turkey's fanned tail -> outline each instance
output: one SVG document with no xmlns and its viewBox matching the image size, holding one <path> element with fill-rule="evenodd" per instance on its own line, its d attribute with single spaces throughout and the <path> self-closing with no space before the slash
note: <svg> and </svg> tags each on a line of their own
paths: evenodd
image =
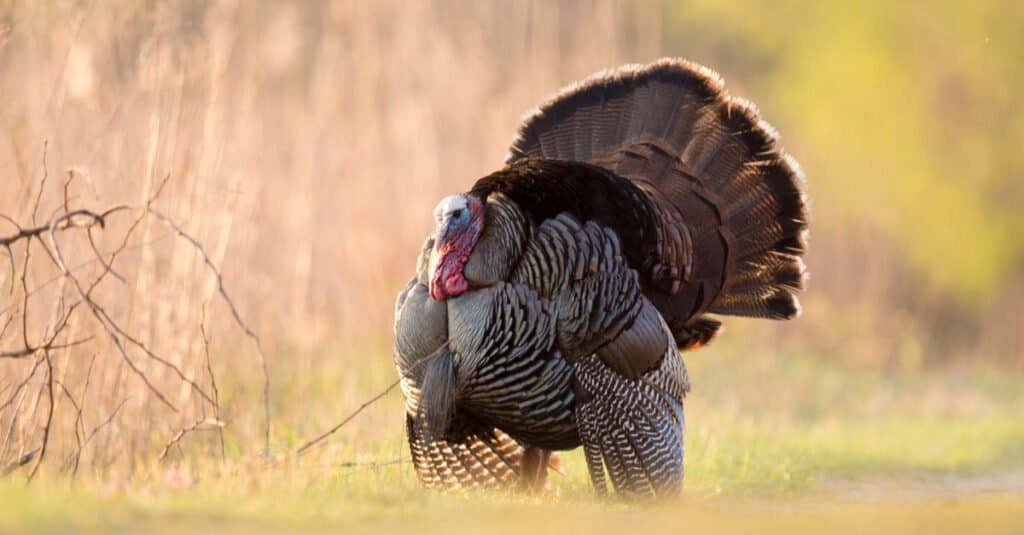
<svg viewBox="0 0 1024 535">
<path fill-rule="evenodd" d="M 778 148 L 776 131 L 762 119 L 753 103 L 727 94 L 721 76 L 709 69 L 683 60 L 663 59 L 649 65 L 632 65 L 601 72 L 566 89 L 533 112 L 524 121 L 509 152 L 508 164 L 537 158 L 594 163 L 628 179 L 646 194 L 658 219 L 654 254 L 638 266 L 652 301 L 664 315 L 681 347 L 701 345 L 713 336 L 718 325 L 703 316 L 706 312 L 780 319 L 794 318 L 800 310 L 796 292 L 804 287 L 805 269 L 801 258 L 806 246 L 807 213 L 802 175 L 795 161 Z"/>
</svg>

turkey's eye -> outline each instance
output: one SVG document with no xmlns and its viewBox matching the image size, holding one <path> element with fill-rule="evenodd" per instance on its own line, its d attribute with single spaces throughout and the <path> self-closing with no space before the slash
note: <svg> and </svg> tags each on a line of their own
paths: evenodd
<svg viewBox="0 0 1024 535">
<path fill-rule="evenodd" d="M 451 212 L 451 218 L 454 219 L 458 219 L 461 217 L 462 213 L 462 209 L 456 209 Z"/>
</svg>

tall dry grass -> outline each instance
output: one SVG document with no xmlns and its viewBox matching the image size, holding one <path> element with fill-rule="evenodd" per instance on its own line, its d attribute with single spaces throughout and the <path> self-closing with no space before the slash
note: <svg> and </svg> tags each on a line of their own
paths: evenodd
<svg viewBox="0 0 1024 535">
<path fill-rule="evenodd" d="M 393 295 L 408 275 L 418 247 L 429 228 L 433 203 L 498 166 L 520 115 L 561 84 L 603 66 L 660 55 L 657 34 L 626 37 L 631 25 L 644 25 L 643 17 L 612 1 L 583 5 L 531 3 L 457 5 L 446 3 L 267 3 L 258 10 L 243 2 L 89 3 L 13 3 L 0 10 L 0 92 L 5 103 L 0 115 L 0 212 L 29 227 L 34 198 L 40 197 L 39 220 L 47 220 L 63 203 L 63 186 L 69 180 L 71 205 L 96 210 L 119 203 L 144 204 L 167 175 L 171 178 L 155 205 L 205 245 L 243 315 L 268 344 L 275 385 L 274 416 L 282 428 L 302 411 L 300 393 L 325 369 L 359 371 L 386 361 Z M 72 316 L 61 340 L 92 337 L 86 344 L 0 361 L 0 394 L 10 402 L 0 413 L 0 463 L 7 464 L 39 449 L 48 412 L 49 361 L 56 381 L 49 470 L 66 470 L 84 436 L 81 462 L 94 469 L 127 471 L 215 409 L 183 376 L 212 393 L 199 324 L 208 315 L 213 357 L 236 449 L 260 450 L 259 360 L 217 297 L 217 278 L 190 244 L 150 217 L 134 230 L 113 271 L 97 288 L 94 297 L 124 329 L 182 372 L 149 358 L 142 349 L 129 347 L 130 366 L 87 310 Z M 13 321 L 0 343 L 21 348 L 23 318 L 29 341 L 46 338 L 60 314 L 57 303 L 75 301 L 74 289 L 36 241 L 24 286 L 31 293 L 26 317 L 19 265 L 2 287 L 0 322 Z M 90 281 L 104 270 L 81 232 L 60 237 L 75 273 Z M 112 216 L 96 237 L 100 252 L 115 251 L 135 219 Z M 24 242 L 11 250 L 15 261 L 24 260 Z M 154 385 L 150 390 L 131 367 L 136 365 Z"/>
</svg>

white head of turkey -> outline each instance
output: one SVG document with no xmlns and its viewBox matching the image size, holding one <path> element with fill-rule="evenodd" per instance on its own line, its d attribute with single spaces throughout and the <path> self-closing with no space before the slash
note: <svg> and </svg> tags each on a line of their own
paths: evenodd
<svg viewBox="0 0 1024 535">
<path fill-rule="evenodd" d="M 468 192 L 444 198 L 435 209 L 436 229 L 426 241 L 413 278 L 396 303 L 396 361 L 406 402 L 406 423 L 411 453 L 420 481 L 431 488 L 542 485 L 554 451 L 583 447 L 593 485 L 600 494 L 607 493 L 607 479 L 624 497 L 678 494 L 683 482 L 684 397 L 690 385 L 679 351 L 706 345 L 722 326 L 711 314 L 790 319 L 800 314 L 797 293 L 804 285 L 807 218 L 802 176 L 796 163 L 777 146 L 777 135 L 750 102 L 727 95 L 721 78 L 709 69 L 682 60 L 664 59 L 646 66 L 633 65 L 599 73 L 562 91 L 524 119 L 503 169 L 477 181 Z"/>
<path fill-rule="evenodd" d="M 466 194 L 455 194 L 444 198 L 435 209 L 436 229 L 434 235 L 434 249 L 431 254 L 431 268 L 430 294 L 434 299 L 441 300 L 460 295 L 470 288 L 464 274 L 464 268 L 485 224 L 485 217 L 483 204 L 479 198 Z"/>
</svg>

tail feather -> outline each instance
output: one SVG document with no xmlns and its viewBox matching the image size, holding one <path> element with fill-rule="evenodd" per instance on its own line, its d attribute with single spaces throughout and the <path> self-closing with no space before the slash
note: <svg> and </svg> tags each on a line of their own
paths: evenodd
<svg viewBox="0 0 1024 535">
<path fill-rule="evenodd" d="M 577 385 L 582 401 L 577 405 L 576 418 L 592 482 L 599 495 L 607 492 L 606 473 L 617 493 L 629 497 L 668 496 L 678 494 L 681 489 L 683 476 L 683 444 L 682 395 L 685 379 L 681 361 L 674 348 L 670 348 L 659 368 L 646 374 L 641 379 L 628 379 L 606 366 L 595 354 L 579 359 L 576 364 Z M 666 384 L 674 385 L 665 389 Z"/>
<path fill-rule="evenodd" d="M 659 206 L 675 212 L 667 216 L 660 232 L 667 237 L 662 259 L 652 262 L 651 284 L 676 298 L 653 298 L 682 345 L 692 345 L 700 341 L 683 338 L 707 312 L 783 319 L 793 317 L 801 310 L 795 292 L 803 287 L 804 267 L 800 258 L 806 247 L 807 210 L 800 167 L 777 144 L 779 136 L 750 101 L 728 95 L 720 75 L 709 69 L 683 60 L 663 59 L 646 66 L 633 65 L 599 73 L 565 90 L 527 116 L 511 148 L 508 162 L 532 156 L 595 163 L 635 182 Z M 698 332 L 708 340 L 706 322 Z"/>
<path fill-rule="evenodd" d="M 674 148 L 682 149 L 697 112 L 714 103 L 713 98 L 723 88 L 721 78 L 711 69 L 680 60 L 664 59 L 649 65 L 629 65 L 611 70 L 605 70 L 564 89 L 557 95 L 528 114 L 518 133 L 507 158 L 508 162 L 527 156 L 543 156 L 562 160 L 588 161 L 609 149 L 623 146 L 644 136 L 679 141 Z M 589 143 L 572 143 L 577 139 L 590 139 Z"/>
<path fill-rule="evenodd" d="M 591 483 L 598 496 L 605 497 L 608 493 L 607 481 L 605 474 L 602 449 L 600 445 L 601 438 L 595 425 L 579 425 L 579 431 Z M 582 415 L 583 410 L 582 406 L 577 415 L 578 422 L 594 417 L 594 415 Z"/>
<path fill-rule="evenodd" d="M 732 281 L 729 293 L 736 294 L 746 293 L 764 287 L 776 287 L 783 288 L 791 292 L 804 290 L 805 272 L 803 260 L 798 258 L 794 261 L 791 257 L 770 252 L 757 255 L 744 261 L 744 268 Z"/>
<path fill-rule="evenodd" d="M 722 325 L 720 321 L 707 317 L 703 317 L 690 322 L 672 332 L 674 340 L 676 341 L 680 350 L 694 350 L 707 344 L 720 332 Z"/>
<path fill-rule="evenodd" d="M 524 451 L 523 445 L 499 430 L 484 427 L 468 421 L 456 422 L 449 437 L 442 439 L 430 439 L 424 436 L 422 426 L 416 423 L 412 416 L 406 415 L 406 429 L 413 463 L 418 477 L 427 488 L 507 488 L 520 482 Z"/>
<path fill-rule="evenodd" d="M 708 127 L 712 135 L 691 137 L 688 141 L 687 151 L 695 151 L 692 156 L 684 152 L 681 158 L 691 167 L 690 171 L 713 189 L 730 183 L 750 162 L 761 161 L 776 155 L 775 144 L 779 137 L 774 128 L 759 118 L 757 108 L 750 102 L 741 98 L 725 96 L 717 100 L 713 109 L 708 109 L 707 120 L 713 125 Z"/>
<path fill-rule="evenodd" d="M 799 303 L 792 298 L 789 292 L 781 288 L 760 288 L 755 290 L 741 293 L 732 292 L 717 300 L 713 310 L 718 313 L 740 315 L 771 319 L 785 319 L 797 316 L 800 312 Z"/>
<path fill-rule="evenodd" d="M 605 465 L 613 485 L 617 493 L 624 494 L 633 487 L 630 483 L 630 472 L 624 459 L 621 451 L 616 443 L 616 437 L 612 433 L 605 430 L 600 437 L 600 447 Z"/>
</svg>

